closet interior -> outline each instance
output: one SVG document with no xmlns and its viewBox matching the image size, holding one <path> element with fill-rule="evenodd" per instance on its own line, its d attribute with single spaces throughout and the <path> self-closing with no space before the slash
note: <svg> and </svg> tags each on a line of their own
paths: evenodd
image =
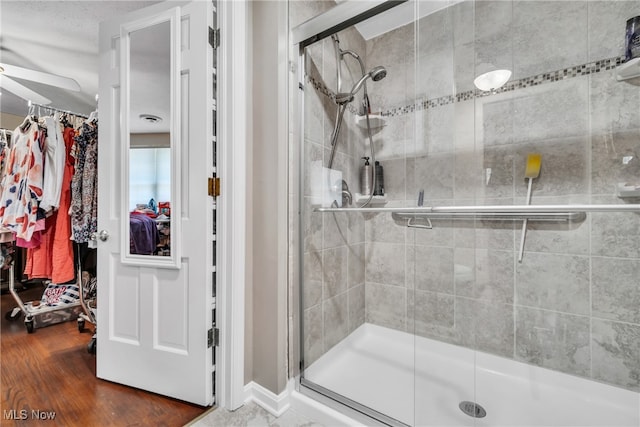
<svg viewBox="0 0 640 427">
<path fill-rule="evenodd" d="M 27 332 L 31 333 L 36 328 L 75 319 L 82 331 L 87 320 L 95 324 L 96 298 L 96 264 L 97 192 L 98 126 L 97 109 L 89 116 L 29 102 L 28 113 L 21 124 L 14 129 L 0 129 L 0 234 L 3 277 L 3 287 L 10 291 L 16 302 L 16 307 L 4 315 L 9 320 L 17 320 L 23 316 Z M 23 301 L 17 289 L 35 285 L 43 286 L 41 300 Z M 89 352 L 95 352 L 95 335 L 89 345 Z"/>
</svg>

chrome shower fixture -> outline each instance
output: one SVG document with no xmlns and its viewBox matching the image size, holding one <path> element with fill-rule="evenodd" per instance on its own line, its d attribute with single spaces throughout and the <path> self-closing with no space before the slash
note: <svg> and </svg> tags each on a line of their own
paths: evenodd
<svg viewBox="0 0 640 427">
<path fill-rule="evenodd" d="M 376 66 L 366 74 L 363 75 L 357 83 L 353 86 L 352 90 L 348 93 L 336 93 L 336 103 L 340 105 L 353 101 L 354 96 L 362 87 L 365 83 L 368 78 L 370 78 L 374 81 L 379 81 L 386 77 L 387 71 L 383 66 Z"/>
<path fill-rule="evenodd" d="M 381 80 L 386 76 L 387 72 L 383 66 L 376 66 L 367 73 L 365 73 L 364 63 L 358 54 L 350 50 L 341 50 L 338 36 L 335 34 L 331 36 L 333 41 L 336 58 L 337 70 L 337 88 L 335 97 L 335 101 L 338 106 L 336 113 L 336 122 L 331 137 L 331 152 L 328 164 L 328 169 L 332 168 L 338 141 L 338 137 L 343 120 L 345 112 L 349 103 L 353 101 L 356 93 L 363 89 L 362 100 L 362 114 L 366 117 L 367 131 L 372 162 L 375 163 L 375 156 L 372 136 L 369 122 L 370 104 L 367 92 L 366 81 L 370 78 L 376 82 Z M 351 56 L 357 60 L 360 66 L 362 76 L 356 83 L 349 92 L 341 92 L 342 83 L 341 72 L 341 61 L 344 61 L 345 54 Z M 375 187 L 377 179 L 374 167 L 372 170 L 372 187 Z M 359 207 L 367 206 L 373 198 L 374 192 L 371 192 L 367 201 Z M 343 199 L 345 195 L 345 189 L 343 186 Z M 346 195 L 350 195 L 347 186 Z M 346 197 L 351 205 L 350 197 Z"/>
<path fill-rule="evenodd" d="M 336 62 L 339 66 L 336 67 L 337 75 L 336 103 L 339 105 L 343 105 L 352 101 L 354 97 L 349 95 L 353 95 L 359 90 L 352 90 L 351 93 L 341 92 L 342 84 L 341 67 L 339 64 L 344 60 L 345 55 L 348 55 L 357 60 L 360 67 L 361 75 L 366 76 L 365 67 L 362 58 L 357 53 L 350 49 L 344 50 L 340 48 L 340 41 L 337 34 L 333 34 L 331 37 L 333 41 L 336 55 Z M 362 114 L 370 110 L 370 103 L 367 91 L 366 82 L 363 82 L 362 110 Z M 373 78 L 374 81 L 378 81 L 386 75 L 386 69 L 385 73 L 379 77 Z"/>
</svg>

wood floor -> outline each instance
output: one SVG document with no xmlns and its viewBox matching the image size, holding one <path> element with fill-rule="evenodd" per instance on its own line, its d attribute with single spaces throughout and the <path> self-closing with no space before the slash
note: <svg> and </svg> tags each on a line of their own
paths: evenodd
<svg viewBox="0 0 640 427">
<path fill-rule="evenodd" d="M 0 423 L 3 427 L 39 425 L 43 423 L 52 426 L 182 426 L 203 413 L 208 409 L 150 393 L 97 379 L 95 375 L 95 356 L 88 353 L 87 347 L 92 335 L 92 331 L 79 332 L 75 321 L 68 322 L 37 329 L 32 334 L 28 334 L 24 325 L 24 318 L 11 322 L 3 316 L 16 305 L 12 295 L 3 293 L 1 297 L 2 318 L 0 332 L 0 372 L 1 414 Z M 40 300 L 43 287 L 35 286 L 19 294 L 23 301 Z M 31 411 L 39 411 L 43 416 L 55 411 L 54 421 L 41 421 L 33 417 L 37 412 Z"/>
</svg>

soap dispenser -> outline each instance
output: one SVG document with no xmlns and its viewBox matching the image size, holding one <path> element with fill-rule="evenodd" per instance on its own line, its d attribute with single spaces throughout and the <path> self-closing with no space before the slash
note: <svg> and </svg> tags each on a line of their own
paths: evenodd
<svg viewBox="0 0 640 427">
<path fill-rule="evenodd" d="M 360 186 L 361 194 L 366 196 L 371 195 L 372 191 L 372 181 L 373 177 L 372 174 L 373 172 L 372 167 L 369 162 L 369 157 L 361 157 L 365 162 L 361 168 L 360 177 Z"/>
</svg>

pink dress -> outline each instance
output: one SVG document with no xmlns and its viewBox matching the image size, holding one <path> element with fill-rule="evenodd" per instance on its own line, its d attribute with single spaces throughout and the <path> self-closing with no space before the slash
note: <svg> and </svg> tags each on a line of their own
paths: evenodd
<svg viewBox="0 0 640 427">
<path fill-rule="evenodd" d="M 74 141 L 75 131 L 71 128 L 65 128 L 63 135 L 66 152 L 59 208 L 53 215 L 46 219 L 46 230 L 42 232 L 42 244 L 37 248 L 29 249 L 27 253 L 27 260 L 24 273 L 30 278 L 50 278 L 53 283 L 63 283 L 73 280 L 75 276 L 74 257 L 71 235 L 71 219 L 68 213 L 71 202 L 71 181 L 74 174 L 74 164 L 70 152 Z"/>
<path fill-rule="evenodd" d="M 31 121 L 27 129 L 23 131 L 19 126 L 12 134 L 13 142 L 6 164 L 6 168 L 2 183 L 2 194 L 0 200 L 0 213 L 1 225 L 15 232 L 16 236 L 26 241 L 30 241 L 36 225 L 37 218 L 38 202 L 42 199 L 43 191 L 43 160 L 42 151 L 46 136 L 38 127 L 37 123 Z"/>
</svg>

